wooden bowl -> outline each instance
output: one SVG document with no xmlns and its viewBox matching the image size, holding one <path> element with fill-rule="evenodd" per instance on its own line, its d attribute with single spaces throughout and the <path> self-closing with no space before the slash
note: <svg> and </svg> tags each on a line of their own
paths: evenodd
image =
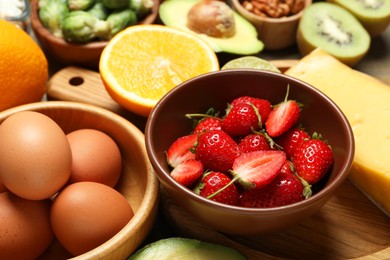
<svg viewBox="0 0 390 260">
<path fill-rule="evenodd" d="M 299 21 L 302 15 L 303 10 L 296 14 L 291 16 L 279 18 L 271 18 L 258 16 L 251 12 L 246 9 L 241 5 L 240 0 L 232 0 L 232 5 L 233 9 L 237 11 L 241 15 L 253 24 L 257 30 L 259 39 L 264 42 L 264 48 L 270 50 L 277 50 L 286 48 L 291 46 L 296 43 L 296 34 L 298 26 Z M 311 4 L 313 0 L 305 0 L 305 7 Z"/>
<path fill-rule="evenodd" d="M 236 69 L 207 73 L 189 80 L 179 85 L 166 94 L 154 107 L 147 121 L 145 134 L 146 148 L 151 162 L 168 198 L 200 223 L 215 230 L 228 234 L 241 235 L 257 235 L 284 230 L 301 222 L 318 211 L 333 195 L 347 177 L 351 166 L 354 154 L 354 141 L 352 129 L 346 117 L 334 102 L 321 92 L 308 84 L 283 74 L 266 71 L 246 69 Z M 219 203 L 200 196 L 177 182 L 170 175 L 171 170 L 167 163 L 166 152 L 170 145 L 179 137 L 189 134 L 192 130 L 192 122 L 184 115 L 188 113 L 204 113 L 212 107 L 221 112 L 226 108 L 226 104 L 230 102 L 235 98 L 246 95 L 268 99 L 274 105 L 284 100 L 288 84 L 290 86 L 289 93 L 289 99 L 296 100 L 304 105 L 299 121 L 310 134 L 316 131 L 322 134 L 333 148 L 334 164 L 328 176 L 316 185 L 314 195 L 308 199 L 293 204 L 270 208 L 247 208 Z"/>
<path fill-rule="evenodd" d="M 157 212 L 158 202 L 158 181 L 152 169 L 145 149 L 144 136 L 142 132 L 127 120 L 111 112 L 101 108 L 90 105 L 73 102 L 61 101 L 49 101 L 47 102 L 33 103 L 12 108 L 4 111 L 0 113 L 0 123 L 12 114 L 21 111 L 36 111 L 44 114 L 48 116 L 58 123 L 65 133 L 84 128 L 93 128 L 104 132 L 111 136 L 119 146 L 123 160 L 123 168 L 121 177 L 118 184 L 115 188 L 124 195 L 134 211 L 134 217 L 122 230 L 109 240 L 100 246 L 86 253 L 73 258 L 74 259 L 125 259 L 141 244 L 151 230 L 154 223 Z M 61 246 L 56 240 L 39 259 L 66 259 L 72 257 Z"/>
<path fill-rule="evenodd" d="M 83 44 L 77 43 L 70 43 L 59 37 L 57 37 L 52 34 L 44 27 L 39 18 L 38 11 L 39 11 L 38 0 L 31 0 L 31 26 L 35 36 L 45 51 L 57 61 L 65 65 L 76 65 L 94 69 L 98 69 L 100 55 L 107 43 L 107 41 L 97 41 Z M 154 6 L 151 13 L 143 20 L 138 22 L 138 24 L 153 24 L 157 18 L 160 1 L 158 0 L 154 0 Z"/>
</svg>

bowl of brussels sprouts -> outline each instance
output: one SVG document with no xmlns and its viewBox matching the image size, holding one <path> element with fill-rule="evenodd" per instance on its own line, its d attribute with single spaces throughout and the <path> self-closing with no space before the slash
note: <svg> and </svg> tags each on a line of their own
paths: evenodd
<svg viewBox="0 0 390 260">
<path fill-rule="evenodd" d="M 31 0 L 31 26 L 35 36 L 46 53 L 51 57 L 64 65 L 72 65 L 90 68 L 97 69 L 101 53 L 109 40 L 119 32 L 129 26 L 137 24 L 151 24 L 155 22 L 158 16 L 159 0 Z"/>
</svg>

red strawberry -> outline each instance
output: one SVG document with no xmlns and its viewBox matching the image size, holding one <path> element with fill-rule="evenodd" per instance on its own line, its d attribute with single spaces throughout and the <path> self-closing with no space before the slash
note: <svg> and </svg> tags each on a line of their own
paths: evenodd
<svg viewBox="0 0 390 260">
<path fill-rule="evenodd" d="M 301 144 L 305 139 L 310 139 L 310 135 L 304 130 L 302 128 L 294 127 L 288 131 L 277 138 L 275 140 L 276 143 L 281 146 L 286 153 L 288 157 L 288 158 L 292 158 L 293 155 L 295 151 Z"/>
<path fill-rule="evenodd" d="M 207 117 L 200 121 L 199 122 L 194 129 L 194 133 L 201 133 L 205 131 L 216 130 L 221 130 L 222 123 L 222 119 L 211 117 Z"/>
<path fill-rule="evenodd" d="M 288 100 L 289 87 L 284 101 L 276 105 L 271 111 L 265 123 L 266 130 L 271 137 L 276 137 L 281 135 L 289 130 L 293 126 L 297 123 L 300 113 L 300 106 L 296 101 L 292 100 Z"/>
<path fill-rule="evenodd" d="M 245 188 L 254 189 L 258 189 L 263 187 L 267 185 L 272 182 L 279 172 L 282 166 L 286 160 L 286 156 L 283 151 L 273 150 L 265 150 L 261 151 L 256 151 L 242 154 L 234 160 L 231 173 L 234 177 L 234 179 L 238 179 L 239 183 L 243 185 Z"/>
<path fill-rule="evenodd" d="M 204 133 L 199 136 L 198 143 L 196 147 L 195 159 L 201 161 L 205 169 L 216 171 L 224 172 L 231 168 L 235 159 L 239 155 L 239 151 L 237 143 L 227 134 L 225 132 L 218 130 L 212 130 Z"/>
<path fill-rule="evenodd" d="M 174 168 L 182 162 L 186 160 L 193 159 L 195 159 L 195 155 L 191 150 L 194 146 L 197 140 L 198 136 L 198 134 L 193 134 L 185 136 L 179 138 L 174 141 L 168 149 L 166 155 L 167 157 L 167 161 L 170 166 Z"/>
<path fill-rule="evenodd" d="M 250 104 L 244 103 L 240 103 L 233 106 L 229 106 L 227 114 L 222 121 L 222 130 L 231 136 L 241 136 L 249 134 L 253 131 L 259 130 L 259 123 L 260 123 L 258 115 L 254 106 Z"/>
<path fill-rule="evenodd" d="M 239 198 L 239 194 L 235 185 L 232 181 L 227 175 L 220 172 L 207 172 L 204 176 L 200 182 L 197 185 L 193 191 L 203 197 L 205 197 L 218 202 L 231 205 L 237 205 Z"/>
<path fill-rule="evenodd" d="M 269 114 L 271 110 L 271 104 L 268 100 L 254 97 L 248 96 L 242 96 L 235 99 L 231 102 L 231 106 L 234 106 L 239 103 L 247 103 L 252 104 L 257 108 L 259 113 L 261 117 L 261 122 L 264 123 L 265 123 Z"/>
<path fill-rule="evenodd" d="M 247 190 L 242 193 L 240 200 L 239 205 L 244 207 L 259 208 L 264 208 L 275 207 L 292 204 L 301 201 L 305 199 L 304 190 L 305 188 L 301 181 L 293 172 L 290 167 L 291 163 L 290 161 L 286 161 L 282 168 L 274 180 L 268 185 L 260 189 L 254 190 Z"/>
<path fill-rule="evenodd" d="M 293 160 L 297 174 L 306 181 L 310 184 L 315 184 L 327 174 L 333 164 L 333 153 L 331 148 L 324 140 L 320 139 L 311 139 L 303 142 L 300 147 L 296 150 L 294 155 Z"/>
<path fill-rule="evenodd" d="M 245 153 L 254 151 L 265 150 L 269 150 L 271 149 L 266 137 L 262 134 L 258 133 L 254 133 L 246 136 L 239 142 L 239 149 L 241 153 Z"/>
<path fill-rule="evenodd" d="M 189 187 L 193 185 L 199 180 L 202 175 L 204 170 L 201 162 L 197 160 L 193 159 L 190 159 L 182 162 L 178 165 L 171 171 L 171 175 L 176 181 L 184 186 Z"/>
</svg>

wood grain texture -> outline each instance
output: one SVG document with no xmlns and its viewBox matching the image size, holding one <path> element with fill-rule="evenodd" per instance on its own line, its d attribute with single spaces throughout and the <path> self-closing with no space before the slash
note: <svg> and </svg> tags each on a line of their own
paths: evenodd
<svg viewBox="0 0 390 260">
<path fill-rule="evenodd" d="M 390 222 L 387 216 L 362 194 L 350 181 L 346 181 L 331 200 L 317 213 L 302 223 L 283 232 L 250 237 L 228 235 L 217 232 L 195 221 L 184 211 L 173 203 L 163 191 L 163 211 L 167 220 L 177 233 L 207 241 L 233 247 L 247 255 L 251 259 L 374 259 L 390 259 Z"/>
<path fill-rule="evenodd" d="M 130 112 L 122 107 L 109 96 L 101 80 L 99 72 L 74 66 L 70 66 L 62 69 L 55 73 L 49 80 L 47 88 L 47 98 L 50 100 L 58 100 L 78 102 L 94 105 L 108 110 L 126 118 L 142 130 L 144 129 L 146 122 L 146 118 L 142 117 Z"/>
</svg>

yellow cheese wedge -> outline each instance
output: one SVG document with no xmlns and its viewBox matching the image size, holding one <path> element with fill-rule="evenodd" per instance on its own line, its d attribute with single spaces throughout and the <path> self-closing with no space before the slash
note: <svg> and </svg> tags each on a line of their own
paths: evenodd
<svg viewBox="0 0 390 260">
<path fill-rule="evenodd" d="M 292 76 L 308 83 L 317 88 L 331 98 L 341 109 L 348 119 L 352 127 L 355 139 L 355 155 L 353 164 L 348 178 L 380 208 L 390 217 L 390 87 L 377 79 L 373 77 L 353 69 L 343 64 L 322 49 L 317 49 L 312 52 L 303 58 L 295 65 L 286 71 L 285 74 Z"/>
</svg>

